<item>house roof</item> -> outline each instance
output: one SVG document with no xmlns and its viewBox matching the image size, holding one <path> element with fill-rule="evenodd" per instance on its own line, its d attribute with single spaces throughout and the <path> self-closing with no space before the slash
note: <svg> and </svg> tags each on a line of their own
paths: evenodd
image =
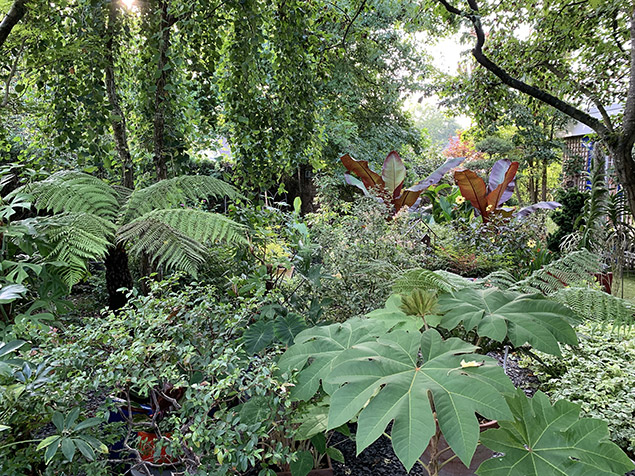
<svg viewBox="0 0 635 476">
<path fill-rule="evenodd" d="M 571 120 L 567 126 L 567 128 L 559 134 L 560 137 L 565 138 L 583 136 L 596 133 L 591 128 L 575 120 Z M 623 110 L 623 104 L 614 104 L 605 108 L 610 117 L 611 116 L 621 113 Z M 598 119 L 603 119 L 597 108 L 593 107 L 587 111 L 591 116 Z"/>
</svg>

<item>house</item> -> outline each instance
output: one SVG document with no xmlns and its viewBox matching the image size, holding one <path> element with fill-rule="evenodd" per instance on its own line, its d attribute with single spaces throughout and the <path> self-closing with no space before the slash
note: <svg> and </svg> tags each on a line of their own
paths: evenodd
<svg viewBox="0 0 635 476">
<path fill-rule="evenodd" d="M 591 161 L 594 150 L 595 143 L 593 139 L 595 132 L 585 124 L 572 120 L 564 131 L 558 135 L 565 140 L 565 147 L 563 153 L 563 187 L 568 188 L 575 187 L 582 191 L 590 189 L 590 182 L 587 175 L 591 169 Z M 609 116 L 617 115 L 623 111 L 623 105 L 619 104 L 615 104 L 605 109 Z M 612 167 L 612 159 L 607 155 L 605 155 L 605 168 L 609 175 Z M 595 106 L 588 111 L 591 116 L 601 120 L 602 116 Z"/>
</svg>

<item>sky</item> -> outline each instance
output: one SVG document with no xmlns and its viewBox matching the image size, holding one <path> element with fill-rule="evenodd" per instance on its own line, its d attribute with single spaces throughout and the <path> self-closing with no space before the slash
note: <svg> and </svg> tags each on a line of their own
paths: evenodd
<svg viewBox="0 0 635 476">
<path fill-rule="evenodd" d="M 431 56 L 433 66 L 443 72 L 453 75 L 457 73 L 458 66 L 462 58 L 461 52 L 469 50 L 469 46 L 460 44 L 458 35 L 450 38 L 446 38 L 438 41 L 434 44 L 430 44 L 429 39 L 422 36 L 417 39 L 423 49 Z M 438 97 L 434 96 L 428 97 L 422 97 L 420 93 L 406 97 L 405 104 L 405 110 L 411 110 L 416 108 L 418 103 L 438 107 Z M 455 116 L 456 121 L 460 124 L 463 129 L 468 129 L 471 125 L 471 119 L 465 115 Z"/>
</svg>

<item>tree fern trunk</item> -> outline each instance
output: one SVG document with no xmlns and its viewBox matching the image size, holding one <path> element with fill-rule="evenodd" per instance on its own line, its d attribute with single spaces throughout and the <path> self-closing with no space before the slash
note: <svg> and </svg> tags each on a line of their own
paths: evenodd
<svg viewBox="0 0 635 476">
<path fill-rule="evenodd" d="M 130 272 L 127 253 L 122 245 L 117 245 L 109 250 L 109 252 L 105 259 L 106 273 L 106 283 L 109 296 L 109 307 L 113 310 L 117 310 L 121 308 L 126 304 L 127 300 L 125 293 L 117 290 L 121 288 L 132 289 L 133 285 L 132 277 Z"/>
</svg>

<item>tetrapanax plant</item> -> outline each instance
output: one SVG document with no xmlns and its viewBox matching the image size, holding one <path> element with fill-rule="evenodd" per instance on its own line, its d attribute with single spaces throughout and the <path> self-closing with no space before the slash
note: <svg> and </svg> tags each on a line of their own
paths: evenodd
<svg viewBox="0 0 635 476">
<path fill-rule="evenodd" d="M 500 208 L 504 203 L 510 199 L 515 188 L 515 177 L 519 166 L 519 162 L 512 162 L 507 159 L 502 159 L 493 164 L 487 183 L 473 171 L 467 170 L 455 171 L 454 176 L 455 182 L 459 186 L 461 193 L 472 205 L 478 215 L 482 216 L 483 222 L 487 222 L 493 214 L 512 215 L 512 210 Z M 523 217 L 539 209 L 555 209 L 561 205 L 557 202 L 539 202 L 517 211 L 516 216 Z"/>
<path fill-rule="evenodd" d="M 406 168 L 397 151 L 391 151 L 385 159 L 380 175 L 369 168 L 368 161 L 359 161 L 354 159 L 348 154 L 343 155 L 340 159 L 349 172 L 345 174 L 346 183 L 359 187 L 367 196 L 371 190 L 380 197 L 387 205 L 391 205 L 395 215 L 402 207 L 412 207 L 417 201 L 421 193 L 425 191 L 431 186 L 439 182 L 443 175 L 463 162 L 466 158 L 449 158 L 445 163 L 426 178 L 407 189 L 403 189 L 404 182 L 406 175 Z M 360 180 L 354 178 L 351 173 L 355 174 Z"/>
</svg>

